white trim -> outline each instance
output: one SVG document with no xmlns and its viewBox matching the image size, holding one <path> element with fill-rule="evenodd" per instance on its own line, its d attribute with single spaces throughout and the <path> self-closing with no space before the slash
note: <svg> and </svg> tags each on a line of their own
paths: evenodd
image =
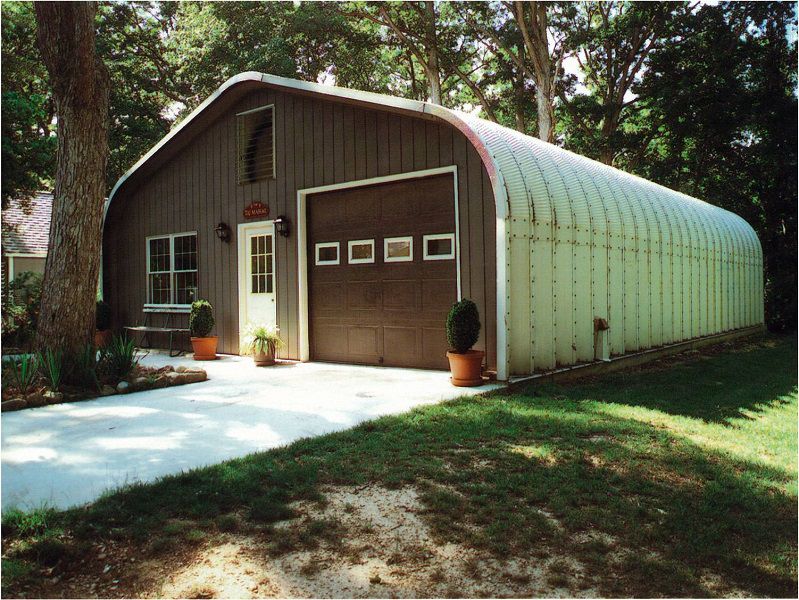
<svg viewBox="0 0 799 600">
<path fill-rule="evenodd" d="M 189 313 L 191 310 L 191 305 L 167 304 L 162 305 L 156 304 L 150 304 L 146 303 L 143 308 L 143 312 L 148 313 Z"/>
<path fill-rule="evenodd" d="M 199 239 L 195 240 L 197 259 L 197 269 L 174 270 L 174 239 L 177 237 L 184 237 L 193 235 L 198 238 L 198 231 L 190 231 L 171 234 L 160 234 L 148 236 L 145 239 L 146 252 L 145 287 L 145 298 L 149 300 L 149 275 L 168 273 L 170 276 L 170 301 L 175 299 L 174 273 L 186 273 L 193 272 L 197 273 L 197 295 L 199 300 Z M 164 239 L 169 238 L 169 245 L 170 267 L 168 271 L 150 271 L 150 241 L 156 239 Z M 191 304 L 179 304 L 172 302 L 164 304 L 145 302 L 144 307 L 155 308 L 155 307 L 176 308 L 191 308 Z"/>
<path fill-rule="evenodd" d="M 8 252 L 10 253 L 3 253 L 3 255 L 7 257 L 24 258 L 47 258 L 47 252 L 39 253 L 30 253 L 12 252 L 14 253 Z"/>
<path fill-rule="evenodd" d="M 249 221 L 237 224 L 237 251 L 238 261 L 237 265 L 238 303 L 238 330 L 239 336 L 247 324 L 246 294 L 242 291 L 247 289 L 248 266 L 246 259 L 246 247 L 247 229 L 252 229 L 268 227 L 272 236 L 272 260 L 273 294 L 275 298 L 275 318 L 277 327 L 277 287 L 278 283 L 276 255 L 277 251 L 273 219 L 266 221 Z"/>
<path fill-rule="evenodd" d="M 276 118 L 275 103 L 263 106 L 234 114 L 237 117 L 244 116 L 258 112 L 271 109 L 272 115 L 272 175 L 263 179 L 277 179 L 276 166 Z M 236 153 L 237 185 L 245 185 L 256 182 L 253 181 L 249 182 L 241 182 L 239 170 L 240 169 L 239 160 L 239 138 L 238 140 L 239 126 L 236 121 Z"/>
<path fill-rule="evenodd" d="M 458 174 L 456 165 L 450 166 L 372 178 L 297 190 L 297 220 L 298 276 L 298 292 L 300 360 L 307 362 L 310 358 L 308 300 L 308 275 L 307 230 L 306 224 L 307 212 L 307 196 L 318 193 L 372 185 L 389 182 L 426 177 L 444 174 L 453 174 L 453 190 L 455 214 L 456 265 L 457 287 L 457 299 L 462 299 L 461 282 L 460 248 L 458 196 Z"/>
<path fill-rule="evenodd" d="M 366 264 L 375 262 L 375 239 L 362 239 L 360 240 L 352 240 L 348 241 L 348 264 Z M 352 259 L 352 250 L 354 246 L 363 246 L 366 245 L 370 246 L 371 254 L 369 258 Z"/>
<path fill-rule="evenodd" d="M 422 240 L 423 254 L 423 260 L 427 261 L 446 260 L 451 260 L 455 258 L 455 233 L 446 233 L 444 234 L 432 234 L 424 235 Z M 451 248 L 449 253 L 445 254 L 429 254 L 428 251 L 427 241 L 448 240 L 451 242 Z"/>
<path fill-rule="evenodd" d="M 340 246 L 340 242 L 321 242 L 315 244 L 315 266 L 335 265 L 339 265 L 341 257 Z M 336 250 L 336 260 L 320 260 L 320 249 L 335 248 Z"/>
<path fill-rule="evenodd" d="M 384 252 L 383 261 L 386 263 L 401 262 L 413 262 L 414 252 L 414 241 L 413 236 L 400 236 L 396 237 L 384 238 Z M 401 243 L 404 242 L 409 242 L 409 256 L 401 256 L 389 257 L 389 251 L 388 253 L 389 244 L 394 243 Z"/>
</svg>

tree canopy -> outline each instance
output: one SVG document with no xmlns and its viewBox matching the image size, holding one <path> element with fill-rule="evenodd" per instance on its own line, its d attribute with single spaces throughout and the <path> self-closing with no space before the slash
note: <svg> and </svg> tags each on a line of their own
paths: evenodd
<svg viewBox="0 0 799 600">
<path fill-rule="evenodd" d="M 106 176 L 107 189 L 174 124 L 230 76 L 247 69 L 429 101 L 471 112 L 737 212 L 755 227 L 763 245 L 766 263 L 768 323 L 775 328 L 796 327 L 797 67 L 796 4 L 784 2 L 724 2 L 712 5 L 688 2 L 378 2 L 136 2 L 101 2 L 97 17 L 97 49 L 111 75 L 109 159 Z M 52 95 L 36 44 L 32 3 L 2 3 L 2 189 L 3 201 L 51 185 L 56 144 Z"/>
</svg>

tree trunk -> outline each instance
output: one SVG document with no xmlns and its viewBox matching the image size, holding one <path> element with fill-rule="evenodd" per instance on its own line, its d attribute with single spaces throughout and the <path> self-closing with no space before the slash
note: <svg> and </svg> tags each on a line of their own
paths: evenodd
<svg viewBox="0 0 799 600">
<path fill-rule="evenodd" d="M 555 121 L 554 108 L 547 89 L 537 84 L 536 91 L 538 123 L 538 138 L 549 143 L 554 143 L 554 125 Z"/>
<path fill-rule="evenodd" d="M 428 58 L 427 62 L 426 75 L 429 83 L 430 93 L 430 101 L 435 104 L 442 105 L 440 72 L 439 63 L 436 26 L 437 22 L 434 5 L 432 1 L 425 2 L 426 25 L 426 43 Z"/>
<path fill-rule="evenodd" d="M 95 307 L 100 260 L 101 231 L 108 147 L 109 74 L 95 49 L 95 17 L 98 6 L 93 2 L 36 2 L 35 6 L 37 25 L 37 42 L 49 75 L 54 98 L 58 125 L 57 163 L 48 256 L 45 268 L 41 309 L 36 338 L 36 347 L 60 349 L 69 355 L 79 352 L 92 342 L 95 328 Z"/>
</svg>

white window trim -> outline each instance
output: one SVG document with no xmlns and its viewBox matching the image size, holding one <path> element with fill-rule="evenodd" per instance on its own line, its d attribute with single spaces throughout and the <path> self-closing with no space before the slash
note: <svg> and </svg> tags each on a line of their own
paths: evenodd
<svg viewBox="0 0 799 600">
<path fill-rule="evenodd" d="M 402 236 L 398 237 L 384 238 L 384 262 L 388 263 L 391 262 L 412 262 L 413 260 L 414 249 L 413 236 Z M 409 246 L 410 252 L 409 256 L 389 257 L 388 254 L 388 248 L 389 244 L 394 242 L 410 242 Z"/>
<path fill-rule="evenodd" d="M 326 265 L 340 265 L 340 242 L 323 242 L 315 244 L 315 265 L 323 266 Z M 320 249 L 324 248 L 335 248 L 337 255 L 335 260 L 320 260 Z"/>
<path fill-rule="evenodd" d="M 146 299 L 150 298 L 149 290 L 150 274 L 169 273 L 170 277 L 170 302 L 163 304 L 145 302 L 144 309 L 157 309 L 182 310 L 191 308 L 191 304 L 178 304 L 173 302 L 176 292 L 174 282 L 174 273 L 196 272 L 198 281 L 198 291 L 199 289 L 199 239 L 197 242 L 197 269 L 183 270 L 174 270 L 174 238 L 193 235 L 197 237 L 197 231 L 189 231 L 171 234 L 162 234 L 145 237 L 146 251 Z M 169 271 L 156 271 L 154 272 L 150 270 L 150 241 L 157 239 L 164 239 L 169 238 L 170 267 Z"/>
<path fill-rule="evenodd" d="M 361 240 L 352 240 L 348 241 L 348 264 L 360 264 L 375 263 L 375 243 L 374 239 L 363 239 Z M 354 246 L 362 246 L 365 245 L 369 245 L 371 250 L 371 256 L 367 258 L 354 259 L 352 251 Z"/>
<path fill-rule="evenodd" d="M 249 114 L 266 110 L 272 110 L 272 115 L 272 176 L 264 179 L 277 179 L 276 162 L 276 125 L 275 123 L 276 113 L 274 104 L 270 104 L 245 111 L 236 113 L 236 117 L 245 116 Z M 238 162 L 238 139 L 237 142 L 237 150 L 236 154 L 237 166 L 237 181 L 239 176 L 238 171 L 239 167 Z M 237 185 L 244 185 L 240 181 Z M 235 125 L 238 132 L 238 124 Z M 249 182 L 253 184 L 257 182 Z"/>
<path fill-rule="evenodd" d="M 444 260 L 450 260 L 455 259 L 455 233 L 447 233 L 445 234 L 429 234 L 423 236 L 423 260 L 427 261 Z M 434 241 L 437 240 L 448 240 L 451 242 L 450 251 L 448 254 L 429 254 L 427 245 L 428 241 Z"/>
</svg>

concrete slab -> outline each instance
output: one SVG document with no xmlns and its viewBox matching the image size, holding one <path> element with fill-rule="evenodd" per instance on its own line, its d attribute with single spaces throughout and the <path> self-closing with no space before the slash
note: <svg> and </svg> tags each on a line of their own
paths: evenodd
<svg viewBox="0 0 799 600">
<path fill-rule="evenodd" d="M 151 352 L 141 363 L 152 366 L 201 364 L 209 372 L 208 382 L 2 414 L 2 507 L 37 508 L 45 503 L 62 509 L 92 501 L 106 490 L 139 481 L 152 481 L 158 477 L 287 444 L 301 438 L 342 430 L 378 416 L 401 413 L 414 407 L 500 388 L 498 383 L 475 388 L 454 388 L 445 372 L 318 363 L 294 363 L 257 368 L 249 357 L 223 356 L 220 360 L 202 363 Z"/>
</svg>

